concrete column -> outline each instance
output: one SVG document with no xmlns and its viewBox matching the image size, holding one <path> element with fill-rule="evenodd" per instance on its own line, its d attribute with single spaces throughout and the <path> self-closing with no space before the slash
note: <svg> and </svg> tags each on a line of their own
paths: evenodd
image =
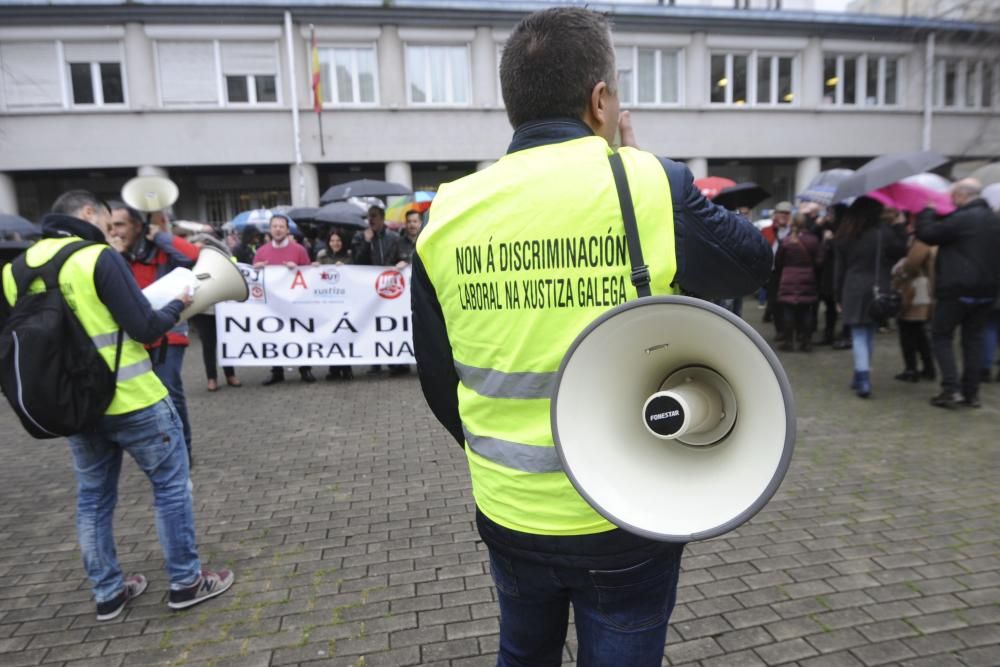
<svg viewBox="0 0 1000 667">
<path fill-rule="evenodd" d="M 494 164 L 497 160 L 485 160 L 477 163 L 476 168 L 477 171 L 481 171 L 485 169 Z"/>
<path fill-rule="evenodd" d="M 289 169 L 291 200 L 291 204 L 296 207 L 307 206 L 318 206 L 320 196 L 318 174 L 316 166 L 310 163 L 304 163 L 300 165 L 292 164 Z"/>
<path fill-rule="evenodd" d="M 144 110 L 157 108 L 158 100 L 152 42 L 146 35 L 142 24 L 132 22 L 126 24 L 124 42 L 126 70 L 126 81 L 129 105 L 132 110 Z"/>
<path fill-rule="evenodd" d="M 796 170 L 795 193 L 803 192 L 809 184 L 821 171 L 821 161 L 819 157 L 808 157 L 798 160 Z"/>
<path fill-rule="evenodd" d="M 697 108 L 708 104 L 709 98 L 708 94 L 709 88 L 709 54 L 705 32 L 694 32 L 691 38 L 691 42 L 684 57 L 685 75 L 685 93 L 684 106 L 691 108 Z"/>
<path fill-rule="evenodd" d="M 18 213 L 16 189 L 13 179 L 9 174 L 0 171 L 0 212 L 14 214 Z"/>
<path fill-rule="evenodd" d="M 386 180 L 392 182 L 404 185 L 408 188 L 412 189 L 412 174 L 411 165 L 407 162 L 396 161 L 387 163 L 385 169 Z"/>
<path fill-rule="evenodd" d="M 695 179 L 703 178 L 708 175 L 707 158 L 692 158 L 685 161 L 691 171 Z"/>
<path fill-rule="evenodd" d="M 397 26 L 393 25 L 383 25 L 377 47 L 379 66 L 380 101 L 383 107 L 394 108 L 400 108 L 406 106 L 406 95 L 405 62 L 403 44 L 399 37 Z"/>
<path fill-rule="evenodd" d="M 473 93 L 473 103 L 475 108 L 491 108 L 497 106 L 498 73 L 497 52 L 497 45 L 493 38 L 492 29 L 488 27 L 477 27 L 471 53 L 472 65 Z"/>
<path fill-rule="evenodd" d="M 137 168 L 137 176 L 157 176 L 169 178 L 168 170 L 160 167 L 149 165 L 144 165 Z"/>
<path fill-rule="evenodd" d="M 824 89 L 823 74 L 823 55 L 820 37 L 810 37 L 801 59 L 801 78 L 798 104 L 804 108 L 815 108 L 821 106 Z"/>
</svg>

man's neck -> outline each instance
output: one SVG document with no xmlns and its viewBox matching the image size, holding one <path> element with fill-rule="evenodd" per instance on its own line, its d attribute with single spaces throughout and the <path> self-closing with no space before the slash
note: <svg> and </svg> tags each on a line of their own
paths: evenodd
<svg viewBox="0 0 1000 667">
<path fill-rule="evenodd" d="M 273 239 L 271 242 L 274 248 L 283 248 L 288 246 L 290 241 L 290 237 L 285 237 L 280 241 Z"/>
</svg>

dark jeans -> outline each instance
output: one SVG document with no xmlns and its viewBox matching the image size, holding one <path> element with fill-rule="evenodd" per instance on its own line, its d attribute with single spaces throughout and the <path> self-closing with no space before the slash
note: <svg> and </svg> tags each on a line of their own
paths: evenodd
<svg viewBox="0 0 1000 667">
<path fill-rule="evenodd" d="M 995 307 L 988 313 L 987 323 L 984 330 L 984 344 L 982 366 L 983 370 L 987 372 L 991 371 L 996 356 L 998 344 L 998 339 L 1000 339 L 1000 310 L 996 310 Z"/>
<path fill-rule="evenodd" d="M 991 307 L 990 304 L 967 304 L 955 299 L 939 299 L 936 306 L 932 326 L 932 336 L 934 353 L 942 375 L 941 387 L 944 391 L 954 393 L 960 390 L 967 399 L 977 398 L 979 387 L 983 348 L 983 333 Z M 961 343 L 963 362 L 963 370 L 960 386 L 953 346 L 954 331 L 961 325 Z"/>
<path fill-rule="evenodd" d="M 568 626 L 569 606 L 573 605 L 578 640 L 577 663 L 580 667 L 612 666 L 659 667 L 663 658 L 668 621 L 674 606 L 683 546 L 678 545 L 667 553 L 622 570 L 598 570 L 544 565 L 507 556 L 490 549 L 491 572 L 496 585 L 501 617 L 498 667 L 540 667 L 560 665 Z"/>
<path fill-rule="evenodd" d="M 152 349 L 149 353 L 152 360 L 154 372 L 165 386 L 180 418 L 183 428 L 183 435 L 187 450 L 190 456 L 192 443 L 192 436 L 181 374 L 186 346 L 176 345 L 166 345 L 167 350 L 161 361 L 162 347 Z"/>
<path fill-rule="evenodd" d="M 764 316 L 764 321 L 773 321 L 776 330 L 776 334 L 780 336 L 784 334 L 784 328 L 782 314 L 782 305 L 778 300 L 778 293 L 780 278 L 780 273 L 776 271 L 772 270 L 767 286 L 767 303 Z"/>
<path fill-rule="evenodd" d="M 815 304 L 807 303 L 781 303 L 779 312 L 782 320 L 780 327 L 788 342 L 792 341 L 793 334 L 800 344 L 810 341 L 813 330 Z"/>
<path fill-rule="evenodd" d="M 922 367 L 921 371 L 926 372 L 934 369 L 934 363 L 925 327 L 925 321 L 910 321 L 901 319 L 897 320 L 900 344 L 906 371 L 918 371 L 917 364 L 919 354 Z"/>
<path fill-rule="evenodd" d="M 202 344 L 202 353 L 206 376 L 208 380 L 217 380 L 217 343 L 216 316 L 207 314 L 199 314 L 192 317 L 190 321 L 197 331 Z M 223 371 L 226 378 L 235 377 L 235 369 L 231 366 L 224 366 Z"/>
<path fill-rule="evenodd" d="M 813 332 L 819 329 L 819 310 L 821 303 L 825 309 L 823 335 L 823 340 L 830 344 L 834 339 L 838 316 L 836 302 L 835 298 L 831 295 L 827 296 L 821 295 L 818 302 L 815 306 L 813 320 Z"/>
</svg>

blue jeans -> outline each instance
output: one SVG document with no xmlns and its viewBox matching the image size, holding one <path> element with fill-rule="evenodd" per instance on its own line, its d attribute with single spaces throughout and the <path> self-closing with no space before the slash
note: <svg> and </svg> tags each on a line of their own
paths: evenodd
<svg viewBox="0 0 1000 667">
<path fill-rule="evenodd" d="M 78 489 L 77 506 L 77 530 L 85 570 L 92 583 L 95 600 L 101 603 L 112 598 L 124 587 L 123 576 L 117 557 L 113 533 L 113 519 L 123 451 L 128 452 L 152 483 L 157 529 L 166 564 L 166 570 L 172 586 L 179 587 L 197 580 L 201 569 L 195 543 L 195 533 L 187 454 L 182 437 L 180 419 L 170 400 L 166 398 L 152 406 L 130 413 L 103 417 L 94 431 L 69 437 Z"/>
<path fill-rule="evenodd" d="M 875 325 L 850 325 L 852 340 L 852 348 L 854 364 L 854 370 L 860 372 L 865 372 L 870 371 L 870 367 L 871 355 L 873 350 Z"/>
<path fill-rule="evenodd" d="M 186 347 L 179 345 L 168 345 L 164 360 L 160 363 L 161 348 L 150 349 L 150 357 L 154 364 L 153 368 L 154 372 L 166 388 L 181 420 L 185 445 L 189 453 L 191 449 L 192 437 L 181 374 Z"/>
<path fill-rule="evenodd" d="M 1000 310 L 993 309 L 989 313 L 986 326 L 983 332 L 983 339 L 984 343 L 982 368 L 986 371 L 991 371 L 996 356 L 998 344 L 998 340 L 1000 340 Z"/>
<path fill-rule="evenodd" d="M 569 604 L 573 605 L 578 641 L 577 664 L 581 667 L 620 665 L 626 667 L 659 666 L 663 658 L 668 620 L 675 604 L 682 544 L 667 553 L 622 570 L 598 570 L 544 565 L 507 556 L 490 549 L 491 570 L 497 591 L 501 616 L 498 667 L 539 667 L 560 665 L 568 624 Z"/>
</svg>

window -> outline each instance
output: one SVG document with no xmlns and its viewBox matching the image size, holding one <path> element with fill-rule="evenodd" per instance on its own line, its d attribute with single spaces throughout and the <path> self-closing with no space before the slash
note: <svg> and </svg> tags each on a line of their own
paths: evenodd
<svg viewBox="0 0 1000 667">
<path fill-rule="evenodd" d="M 377 104 L 377 61 L 374 47 L 366 47 L 336 47 L 320 49 L 321 86 L 324 102 L 343 105 L 352 104 Z"/>
<path fill-rule="evenodd" d="M 58 42 L 32 42 L 0 43 L 0 81 L 2 81 L 2 98 L 7 109 L 42 108 L 57 108 L 63 106 L 63 93 L 60 81 Z"/>
<path fill-rule="evenodd" d="M 2 97 L 8 109 L 29 108 L 67 108 L 125 104 L 126 98 L 122 67 L 121 44 L 112 42 L 71 42 L 54 41 L 8 43 L 0 45 L 0 80 L 2 84 Z"/>
<path fill-rule="evenodd" d="M 893 106 L 898 104 L 899 96 L 899 61 L 896 57 L 867 54 L 853 55 L 828 55 L 824 57 L 823 87 L 825 104 L 843 106 Z"/>
<path fill-rule="evenodd" d="M 748 53 L 713 53 L 711 57 L 711 92 L 710 99 L 712 103 L 740 106 L 749 105 L 789 105 L 795 102 L 794 56 L 769 54 L 752 51 Z"/>
<path fill-rule="evenodd" d="M 73 105 L 87 105 L 124 104 L 124 97 L 121 67 L 119 63 L 77 62 L 69 62 L 69 66 Z"/>
<path fill-rule="evenodd" d="M 655 105 L 679 104 L 680 100 L 680 52 L 676 50 L 651 49 L 635 47 L 619 47 L 616 56 L 618 75 L 619 99 L 624 104 Z"/>
<path fill-rule="evenodd" d="M 945 58 L 935 62 L 935 105 L 941 108 L 965 108 L 969 109 L 990 108 L 994 107 L 994 85 L 997 74 L 997 65 L 984 61 L 950 58 Z"/>
<path fill-rule="evenodd" d="M 464 105 L 469 103 L 469 58 L 467 46 L 419 45 L 406 45 L 407 88 L 409 103 L 417 105 Z"/>
<path fill-rule="evenodd" d="M 161 101 L 166 106 L 245 105 L 276 104 L 280 102 L 277 73 L 278 65 L 277 46 L 275 42 L 186 41 L 158 41 L 156 45 Z"/>
</svg>

